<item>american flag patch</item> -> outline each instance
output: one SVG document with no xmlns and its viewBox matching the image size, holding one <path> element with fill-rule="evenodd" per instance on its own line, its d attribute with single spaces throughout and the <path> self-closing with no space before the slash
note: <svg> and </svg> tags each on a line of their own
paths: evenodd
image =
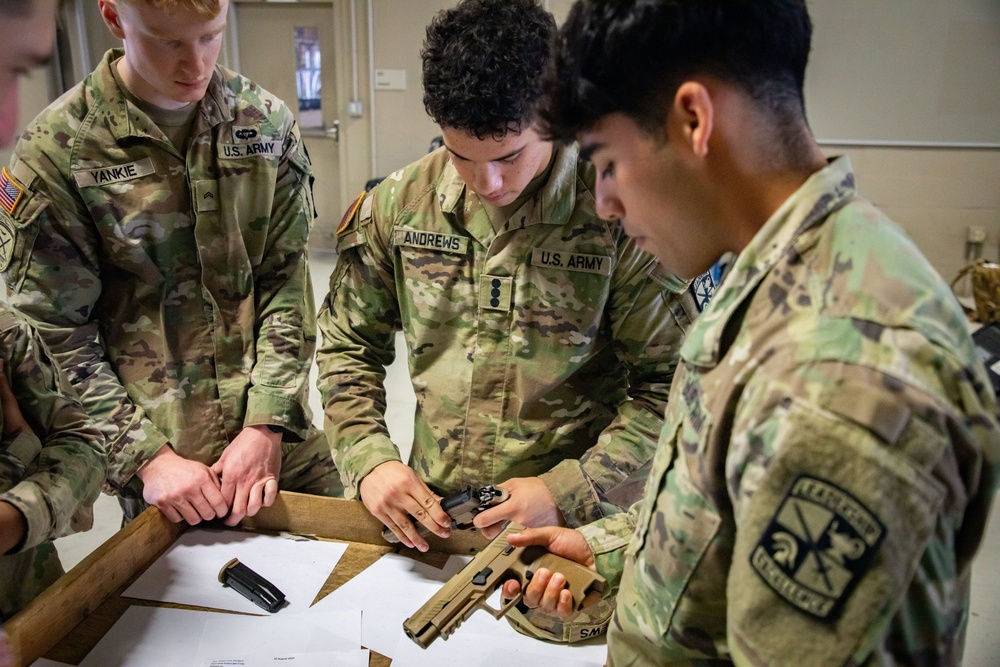
<svg viewBox="0 0 1000 667">
<path fill-rule="evenodd" d="M 0 168 L 0 205 L 8 214 L 12 214 L 16 207 L 23 193 L 23 188 L 14 181 L 10 176 L 6 167 Z"/>
</svg>

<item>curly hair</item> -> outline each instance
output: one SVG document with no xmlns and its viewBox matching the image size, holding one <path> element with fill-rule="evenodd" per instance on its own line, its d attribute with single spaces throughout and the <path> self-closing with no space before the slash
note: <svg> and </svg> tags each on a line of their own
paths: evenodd
<svg viewBox="0 0 1000 667">
<path fill-rule="evenodd" d="M 428 26 L 421 55 L 423 62 L 424 105 L 428 114 L 440 126 L 465 130 L 482 139 L 488 136 L 501 138 L 509 132 L 518 132 L 533 123 L 537 104 L 542 94 L 542 74 L 548 62 L 556 30 L 554 18 L 533 0 L 464 0 L 455 7 L 439 12 Z"/>
<path fill-rule="evenodd" d="M 803 84 L 810 46 L 812 26 L 804 0 L 587 0 L 576 3 L 562 28 L 544 79 L 547 94 L 538 109 L 543 130 L 549 138 L 572 142 L 576 134 L 593 126 L 601 117 L 614 112 L 625 114 L 653 135 L 659 132 L 669 105 L 684 77 L 706 73 L 740 87 L 755 101 L 772 112 L 787 127 L 783 141 L 795 141 L 804 115 Z"/>
</svg>

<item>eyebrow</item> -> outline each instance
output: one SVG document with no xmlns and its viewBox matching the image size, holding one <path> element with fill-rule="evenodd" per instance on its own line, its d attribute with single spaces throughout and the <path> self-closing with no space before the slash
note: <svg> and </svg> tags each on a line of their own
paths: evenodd
<svg viewBox="0 0 1000 667">
<path fill-rule="evenodd" d="M 523 146 L 505 155 L 488 160 L 490 162 L 494 162 L 507 160 L 521 153 L 527 146 Z M 453 155 L 463 160 L 470 161 L 469 158 L 463 156 L 452 149 L 445 144 L 446 149 Z"/>
<path fill-rule="evenodd" d="M 584 161 L 590 162 L 593 154 L 598 150 L 602 148 L 603 144 L 596 142 L 580 147 L 579 158 Z"/>
</svg>

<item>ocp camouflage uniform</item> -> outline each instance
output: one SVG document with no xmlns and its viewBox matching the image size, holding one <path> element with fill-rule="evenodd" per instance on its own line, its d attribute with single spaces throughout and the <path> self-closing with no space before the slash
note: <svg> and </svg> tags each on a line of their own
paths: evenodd
<svg viewBox="0 0 1000 667">
<path fill-rule="evenodd" d="M 0 210 L 0 223 L 15 235 L 15 250 L 0 257 L 12 302 L 37 328 L 82 395 L 88 413 L 107 421 L 110 444 L 107 490 L 134 500 L 125 510 L 130 515 L 142 508 L 138 469 L 167 442 L 181 457 L 211 465 L 246 425 L 283 426 L 281 488 L 323 494 L 339 493 L 340 483 L 321 432 L 312 426 L 307 401 L 307 377 L 315 345 L 315 318 L 306 253 L 307 236 L 314 216 L 310 190 L 311 168 L 290 110 L 275 97 L 235 73 L 218 66 L 196 115 L 186 156 L 175 149 L 160 130 L 116 82 L 110 68 L 122 51 L 112 50 L 95 71 L 31 122 L 17 145 L 10 175 L 23 191 L 11 216 Z"/>
<path fill-rule="evenodd" d="M 843 157 L 816 174 L 778 210 L 742 252 L 710 304 L 685 341 L 664 428 L 643 501 L 630 511 L 581 529 L 597 555 L 599 572 L 615 580 L 622 574 L 624 546 L 631 535 L 609 640 L 609 665 L 715 664 L 950 665 L 960 661 L 968 612 L 970 565 L 985 527 L 1000 456 L 996 401 L 968 332 L 962 311 L 944 283 L 899 229 L 856 194 L 849 160 Z"/>
<path fill-rule="evenodd" d="M 327 433 L 349 497 L 356 497 L 361 480 L 378 464 L 401 458 L 384 425 L 384 366 L 392 362 L 394 332 L 403 330 L 409 352 L 408 365 L 418 404 L 410 464 L 430 486 L 445 495 L 467 485 L 495 484 L 512 477 L 541 476 L 570 526 L 589 522 L 640 496 L 633 475 L 651 459 L 682 335 L 689 322 L 682 282 L 669 285 L 652 256 L 637 250 L 618 224 L 601 221 L 594 211 L 593 169 L 579 162 L 576 147 L 558 150 L 549 181 L 496 231 L 478 196 L 469 193 L 443 148 L 389 177 L 367 196 L 338 239 L 339 258 L 319 317 L 323 340 L 318 359 Z"/>
<path fill-rule="evenodd" d="M 548 181 L 505 221 L 466 188 L 443 148 L 389 177 L 365 198 L 338 237 L 339 258 L 319 320 L 324 342 L 317 357 L 327 433 L 349 497 L 357 497 L 361 480 L 378 464 L 401 458 L 385 427 L 384 367 L 393 361 L 393 333 L 402 329 L 409 352 L 408 366 L 418 403 L 410 465 L 433 489 L 446 496 L 466 485 L 496 484 L 513 477 L 541 477 L 569 526 L 577 526 L 627 507 L 640 497 L 660 427 L 680 342 L 696 308 L 683 283 L 663 275 L 653 257 L 638 250 L 619 225 L 600 220 L 594 211 L 594 169 L 578 160 L 577 148 L 557 149 Z M 549 626 L 556 638 L 580 639 Z M 602 624 L 585 622 L 576 634 Z"/>
<path fill-rule="evenodd" d="M 22 431 L 0 442 L 0 500 L 16 507 L 26 519 L 27 532 L 24 540 L 6 555 L 0 555 L 0 620 L 8 619 L 39 594 L 63 573 L 52 539 L 89 529 L 93 522 L 92 506 L 98 495 L 106 470 L 103 435 L 85 414 L 77 398 L 53 365 L 37 335 L 0 302 L 0 356 L 3 360 L 3 369 L 22 414 L 33 432 Z"/>
</svg>

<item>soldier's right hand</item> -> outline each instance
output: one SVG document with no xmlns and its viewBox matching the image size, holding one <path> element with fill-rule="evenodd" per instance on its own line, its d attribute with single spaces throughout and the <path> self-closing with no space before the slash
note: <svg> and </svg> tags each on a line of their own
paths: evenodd
<svg viewBox="0 0 1000 667">
<path fill-rule="evenodd" d="M 410 467 L 399 461 L 388 461 L 373 468 L 360 484 L 360 493 L 362 501 L 372 514 L 390 528 L 404 545 L 426 552 L 429 546 L 413 525 L 411 518 L 418 520 L 430 531 L 442 538 L 450 537 L 451 519 L 441 507 L 438 496 L 432 492 Z"/>
<path fill-rule="evenodd" d="M 159 508 L 168 520 L 178 524 L 182 520 L 192 525 L 226 515 L 230 510 L 222 494 L 218 477 L 205 464 L 181 458 L 167 443 L 137 473 L 144 484 L 143 497 L 146 502 Z"/>
</svg>

